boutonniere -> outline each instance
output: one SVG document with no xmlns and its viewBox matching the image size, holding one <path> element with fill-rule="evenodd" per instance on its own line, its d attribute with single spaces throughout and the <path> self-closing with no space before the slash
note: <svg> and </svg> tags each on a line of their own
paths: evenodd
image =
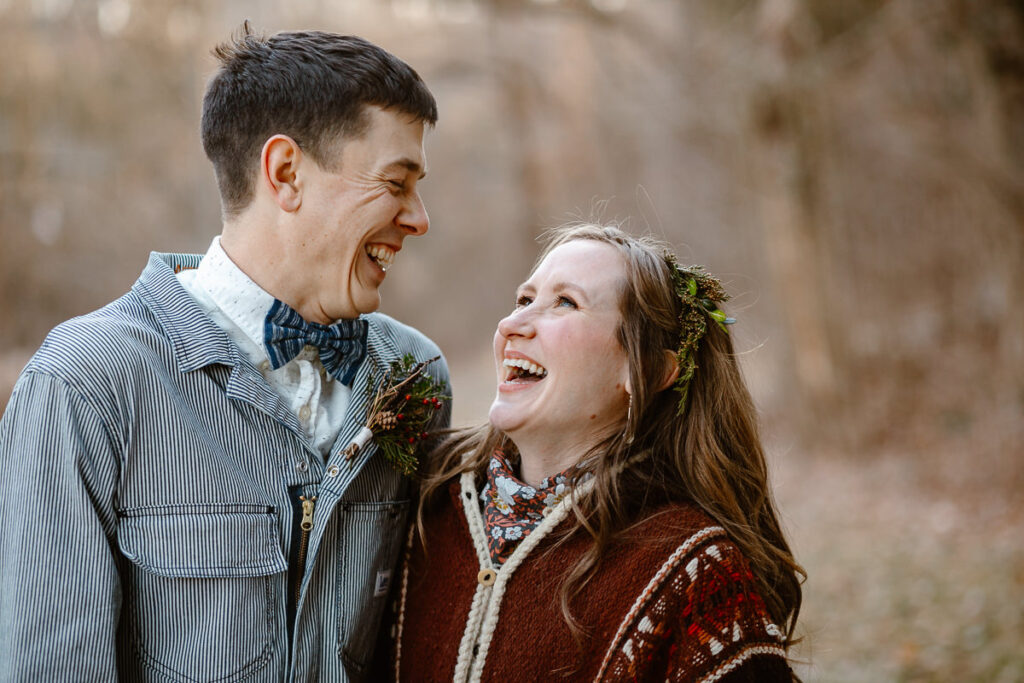
<svg viewBox="0 0 1024 683">
<path fill-rule="evenodd" d="M 428 365 L 440 359 L 440 355 L 419 363 L 411 354 L 406 354 L 401 360 L 392 362 L 383 379 L 375 390 L 376 382 L 372 372 L 367 383 L 367 395 L 371 396 L 366 424 L 344 451 L 345 457 L 351 460 L 372 437 L 387 461 L 401 473 L 408 475 L 414 472 L 418 463 L 416 452 L 421 443 L 432 435 L 427 430 L 435 414 L 450 397 L 444 394 L 447 386 L 423 371 Z"/>
</svg>

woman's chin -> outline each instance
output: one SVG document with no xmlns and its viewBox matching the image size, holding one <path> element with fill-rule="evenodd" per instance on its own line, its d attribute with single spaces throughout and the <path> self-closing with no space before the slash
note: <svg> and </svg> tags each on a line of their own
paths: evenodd
<svg viewBox="0 0 1024 683">
<path fill-rule="evenodd" d="M 490 408 L 488 418 L 492 427 L 508 434 L 515 432 L 522 428 L 524 420 L 522 415 L 520 415 L 518 410 L 514 410 L 511 406 L 504 404 L 500 396 L 495 399 Z"/>
</svg>

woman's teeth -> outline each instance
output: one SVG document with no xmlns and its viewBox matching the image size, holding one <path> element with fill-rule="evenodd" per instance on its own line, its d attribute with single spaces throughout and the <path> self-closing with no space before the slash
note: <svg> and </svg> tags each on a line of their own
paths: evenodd
<svg viewBox="0 0 1024 683">
<path fill-rule="evenodd" d="M 396 254 L 395 250 L 383 245 L 367 245 L 365 248 L 366 252 L 377 264 L 381 268 L 386 271 L 390 268 L 393 263 Z"/>
<path fill-rule="evenodd" d="M 503 359 L 503 366 L 511 370 L 505 379 L 515 379 L 520 378 L 527 374 L 542 378 L 547 375 L 547 370 L 544 368 L 524 359 Z"/>
</svg>

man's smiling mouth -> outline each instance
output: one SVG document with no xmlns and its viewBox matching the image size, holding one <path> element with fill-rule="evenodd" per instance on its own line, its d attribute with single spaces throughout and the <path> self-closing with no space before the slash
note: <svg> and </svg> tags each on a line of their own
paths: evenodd
<svg viewBox="0 0 1024 683">
<path fill-rule="evenodd" d="M 505 382 L 517 383 L 528 382 L 536 382 L 541 380 L 548 374 L 546 369 L 536 364 L 524 359 L 514 358 L 513 359 L 505 358 L 502 363 L 506 370 Z"/>
<path fill-rule="evenodd" d="M 393 265 L 396 253 L 396 251 L 390 247 L 380 244 L 366 245 L 365 250 L 368 255 L 382 270 L 387 271 Z"/>
</svg>

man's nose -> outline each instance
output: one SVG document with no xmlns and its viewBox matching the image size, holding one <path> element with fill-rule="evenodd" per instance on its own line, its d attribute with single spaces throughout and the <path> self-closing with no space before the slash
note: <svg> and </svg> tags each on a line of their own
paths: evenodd
<svg viewBox="0 0 1024 683">
<path fill-rule="evenodd" d="M 418 236 L 425 234 L 429 228 L 429 218 L 422 199 L 418 193 L 415 193 L 404 202 L 401 211 L 396 218 L 398 225 L 413 235 Z"/>
</svg>

